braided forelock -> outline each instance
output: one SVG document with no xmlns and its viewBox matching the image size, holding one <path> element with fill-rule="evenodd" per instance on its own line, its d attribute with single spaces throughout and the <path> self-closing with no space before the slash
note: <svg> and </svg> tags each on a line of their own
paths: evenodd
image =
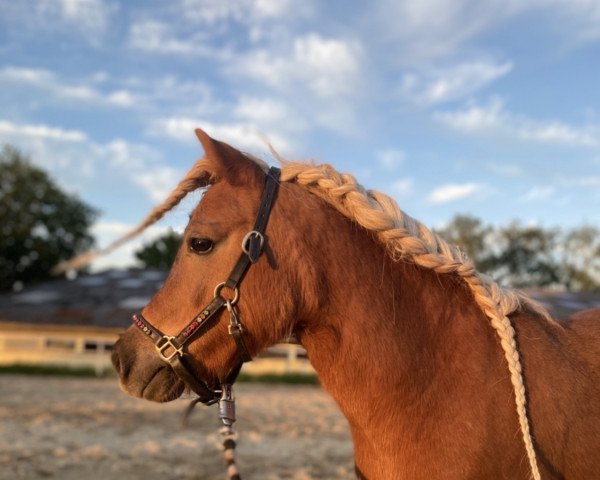
<svg viewBox="0 0 600 480">
<path fill-rule="evenodd" d="M 545 309 L 523 295 L 515 291 L 502 288 L 490 278 L 477 272 L 471 260 L 456 247 L 450 245 L 438 235 L 400 209 L 392 198 L 381 193 L 364 189 L 352 175 L 338 173 L 332 166 L 292 162 L 283 162 L 282 180 L 296 183 L 324 200 L 346 216 L 368 230 L 374 232 L 394 260 L 406 260 L 441 274 L 456 274 L 468 285 L 477 304 L 489 319 L 499 338 L 507 362 L 514 391 L 516 408 L 533 479 L 541 480 L 527 415 L 526 394 L 519 352 L 517 348 L 515 331 L 508 316 L 525 305 L 549 320 L 549 316 Z"/>
<path fill-rule="evenodd" d="M 56 274 L 60 274 L 70 270 L 81 268 L 91 262 L 98 257 L 109 253 L 113 251 L 123 244 L 135 237 L 162 218 L 166 213 L 170 211 L 182 201 L 187 194 L 201 188 L 214 184 L 218 179 L 211 164 L 206 158 L 202 158 L 195 163 L 176 187 L 162 203 L 152 209 L 150 213 L 134 228 L 101 250 L 93 252 L 86 252 L 56 266 L 51 273 Z"/>
</svg>

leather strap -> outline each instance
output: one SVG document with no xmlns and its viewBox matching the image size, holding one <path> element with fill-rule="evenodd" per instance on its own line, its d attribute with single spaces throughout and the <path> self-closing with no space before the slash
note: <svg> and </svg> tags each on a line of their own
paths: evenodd
<svg viewBox="0 0 600 480">
<path fill-rule="evenodd" d="M 240 256 L 224 285 L 233 291 L 239 285 L 246 273 L 250 265 L 257 262 L 262 252 L 265 240 L 265 231 L 273 204 L 275 200 L 279 184 L 280 172 L 279 168 L 271 167 L 267 174 L 260 205 L 253 229 L 246 237 L 246 245 L 243 246 L 245 250 Z M 259 235 L 251 235 L 254 231 Z"/>
<path fill-rule="evenodd" d="M 198 379 L 192 372 L 190 365 L 187 364 L 186 357 L 189 355 L 174 355 L 169 363 L 178 377 L 186 383 L 198 396 L 200 402 L 206 405 L 210 405 L 216 403 L 220 397 L 220 393 L 212 389 L 204 382 Z"/>
</svg>

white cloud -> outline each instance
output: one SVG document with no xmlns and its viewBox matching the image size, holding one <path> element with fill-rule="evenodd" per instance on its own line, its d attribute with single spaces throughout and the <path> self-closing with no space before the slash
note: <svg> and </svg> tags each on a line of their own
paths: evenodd
<svg viewBox="0 0 600 480">
<path fill-rule="evenodd" d="M 288 91 L 306 87 L 311 93 L 323 98 L 337 97 L 356 92 L 360 81 L 360 64 L 361 48 L 357 42 L 333 38 L 327 38 L 315 33 L 310 33 L 306 35 L 294 38 L 289 50 L 278 55 L 271 50 L 256 50 L 240 58 L 236 65 L 231 68 L 235 73 L 249 77 L 271 87 Z"/>
<path fill-rule="evenodd" d="M 538 186 L 534 186 L 525 194 L 517 199 L 521 202 L 525 203 L 546 200 L 554 195 L 556 191 L 555 187 L 549 186 L 544 186 L 542 187 Z"/>
<path fill-rule="evenodd" d="M 85 133 L 80 131 L 63 129 L 53 125 L 37 124 L 20 124 L 9 121 L 0 121 L 0 144 L 9 144 L 19 149 L 25 156 L 30 156 L 33 163 L 40 166 L 51 173 L 69 191 L 81 191 L 81 187 L 94 175 L 96 163 L 94 159 L 94 153 L 90 151 L 91 143 Z"/>
<path fill-rule="evenodd" d="M 75 26 L 83 32 L 89 32 L 102 33 L 107 29 L 111 15 L 116 12 L 117 8 L 114 3 L 101 0 L 43 0 L 38 3 L 38 11 L 51 15 L 56 14 L 65 21 Z"/>
<path fill-rule="evenodd" d="M 434 113 L 435 119 L 451 128 L 467 133 L 477 134 L 482 133 L 502 135 L 526 141 L 533 141 L 541 143 L 585 147 L 597 147 L 600 143 L 600 126 L 596 125 L 574 126 L 558 121 L 545 121 L 535 120 L 512 114 L 505 110 L 503 101 L 494 97 L 487 105 L 472 104 L 466 108 L 453 111 L 439 111 Z"/>
<path fill-rule="evenodd" d="M 286 101 L 275 98 L 265 97 L 256 97 L 244 96 L 239 99 L 232 110 L 233 116 L 238 119 L 243 123 L 248 122 L 256 126 L 257 131 L 267 132 L 274 135 L 287 144 L 287 149 L 292 145 L 288 138 L 301 132 L 305 132 L 309 127 L 310 121 L 305 119 L 289 105 Z"/>
<path fill-rule="evenodd" d="M 378 152 L 377 157 L 380 164 L 387 170 L 394 170 L 405 161 L 406 155 L 404 151 L 397 149 L 388 149 Z"/>
<path fill-rule="evenodd" d="M 568 186 L 574 187 L 595 188 L 600 188 L 600 176 L 589 176 L 567 181 L 564 183 Z"/>
<path fill-rule="evenodd" d="M 159 53 L 167 53 L 187 54 L 194 53 L 197 47 L 193 41 L 185 41 L 174 38 L 171 30 L 168 25 L 157 21 L 144 21 L 142 22 L 133 24 L 130 29 L 129 45 L 133 48 L 141 50 Z"/>
<path fill-rule="evenodd" d="M 114 105 L 119 106 L 126 107 L 130 107 L 136 104 L 137 99 L 129 91 L 123 90 L 119 90 L 108 94 L 106 98 L 108 102 Z"/>
<path fill-rule="evenodd" d="M 422 74 L 412 73 L 403 75 L 401 86 L 401 93 L 406 99 L 429 105 L 437 104 L 465 97 L 481 89 L 510 72 L 513 66 L 511 62 L 497 63 L 485 61 L 463 63 L 444 69 L 432 69 Z"/>
<path fill-rule="evenodd" d="M 131 172 L 136 172 L 143 171 L 148 168 L 153 164 L 159 163 L 160 159 L 152 148 L 146 145 L 128 142 L 122 139 L 115 139 L 104 145 L 96 145 L 94 151 L 98 157 L 107 158 L 107 164 L 113 167 L 119 168 Z"/>
<path fill-rule="evenodd" d="M 169 227 L 155 224 L 149 227 L 137 237 L 121 246 L 110 254 L 101 256 L 92 262 L 91 266 L 91 271 L 95 272 L 104 270 L 110 268 L 125 268 L 135 265 L 134 252 L 138 250 L 144 245 L 167 233 L 170 229 Z M 105 247 L 118 238 L 127 233 L 137 226 L 137 225 L 111 220 L 104 220 L 95 223 L 90 229 L 92 234 L 96 239 L 96 243 L 99 249 Z"/>
<path fill-rule="evenodd" d="M 373 20 L 372 34 L 382 49 L 393 44 L 396 48 L 392 51 L 398 64 L 415 66 L 443 58 L 450 58 L 473 39 L 484 32 L 490 32 L 512 18 L 526 14 L 541 15 L 554 21 L 553 28 L 569 41 L 592 41 L 600 38 L 600 3 L 595 0 L 422 0 L 418 1 L 406 0 L 382 0 L 377 3 Z"/>
<path fill-rule="evenodd" d="M 157 166 L 151 170 L 139 172 L 132 178 L 133 182 L 140 186 L 155 202 L 160 202 L 167 198 L 170 193 L 183 177 L 183 173 L 179 170 L 168 166 Z"/>
<path fill-rule="evenodd" d="M 467 41 L 503 17 L 505 8 L 500 0 L 484 0 L 480 1 L 468 0 L 422 0 L 417 2 L 408 0 L 383 0 L 378 3 L 374 33 L 386 43 L 399 46 L 394 53 L 399 64 L 417 64 L 433 59 L 449 56 Z"/>
<path fill-rule="evenodd" d="M 5 121 L 0 120 L 0 134 L 10 138 L 13 137 L 30 137 L 42 139 L 49 139 L 67 142 L 84 142 L 87 138 L 86 133 L 76 130 L 67 130 L 56 127 L 52 127 L 40 124 L 36 125 L 32 124 L 17 124 L 9 121 Z"/>
<path fill-rule="evenodd" d="M 247 53 L 241 53 L 224 67 L 224 72 L 227 77 L 237 84 L 245 81 L 244 88 L 261 92 L 262 97 L 279 97 L 285 99 L 286 109 L 302 113 L 292 118 L 299 125 L 279 126 L 277 133 L 281 135 L 282 131 L 307 128 L 307 126 L 321 127 L 346 134 L 359 132 L 357 115 L 363 96 L 367 94 L 362 87 L 362 47 L 358 41 L 347 39 L 326 37 L 316 33 L 310 33 L 299 36 L 286 35 L 268 47 L 252 49 Z M 253 84 L 248 85 L 248 80 L 252 80 Z"/>
<path fill-rule="evenodd" d="M 297 15 L 310 9 L 311 1 L 295 2 L 291 0 L 230 0 L 226 1 L 218 0 L 184 0 L 182 5 L 185 18 L 192 21 L 210 25 L 220 22 L 233 20 L 242 23 L 254 23 L 267 20 L 284 19 L 288 16 Z"/>
<path fill-rule="evenodd" d="M 58 33 L 62 35 L 76 35 L 82 37 L 89 43 L 97 46 L 105 36 L 110 28 L 112 19 L 119 9 L 116 1 L 100 0 L 29 0 L 11 1 L 1 1 L 2 14 L 0 21 L 4 21 L 6 30 L 18 31 L 20 35 L 29 35 L 39 39 L 46 33 Z"/>
<path fill-rule="evenodd" d="M 163 201 L 183 177 L 185 172 L 181 170 L 162 163 L 160 158 L 151 147 L 143 144 L 134 144 L 121 139 L 115 139 L 107 144 L 96 146 L 93 150 L 99 158 L 105 159 L 105 163 L 118 170 L 128 177 L 133 184 L 141 188 L 148 197 L 154 202 Z"/>
<path fill-rule="evenodd" d="M 598 40 L 600 37 L 600 3 L 595 0 L 538 0 L 542 7 L 544 3 L 555 4 L 558 8 L 558 28 L 568 29 L 571 36 L 579 41 L 585 42 Z"/>
<path fill-rule="evenodd" d="M 551 143 L 581 146 L 594 147 L 600 145 L 600 138 L 598 134 L 598 128 L 593 129 L 589 127 L 579 128 L 568 125 L 561 122 L 556 121 L 547 123 L 535 123 L 531 125 L 524 124 L 517 132 L 520 138 L 527 140 L 532 140 L 544 143 Z"/>
<path fill-rule="evenodd" d="M 234 114 L 238 117 L 259 123 L 274 124 L 288 120 L 290 115 L 285 105 L 281 102 L 267 98 L 242 97 L 239 101 L 234 110 Z"/>
<path fill-rule="evenodd" d="M 465 183 L 463 184 L 449 184 L 443 185 L 433 190 L 427 197 L 428 202 L 432 204 L 442 204 L 473 197 L 478 197 L 480 198 L 485 195 L 487 188 L 484 184 L 476 183 Z"/>
<path fill-rule="evenodd" d="M 166 55 L 173 54 L 177 55 L 198 56 L 213 58 L 224 60 L 230 58 L 230 54 L 226 48 L 214 46 L 208 43 L 209 37 L 205 32 L 192 31 L 186 35 L 179 32 L 175 32 L 169 24 L 153 20 L 144 20 L 131 25 L 129 35 L 128 43 L 131 48 L 146 52 Z"/>
<path fill-rule="evenodd" d="M 391 187 L 394 194 L 400 196 L 405 196 L 410 195 L 413 191 L 414 181 L 410 178 L 405 178 L 403 179 L 399 179 L 393 182 Z"/>
<path fill-rule="evenodd" d="M 99 144 L 89 139 L 84 132 L 68 130 L 46 125 L 17 124 L 0 120 L 0 144 L 5 143 L 11 144 L 22 150 L 24 154 L 29 155 L 34 163 L 51 172 L 67 190 L 81 193 L 90 188 L 90 182 L 103 181 L 108 184 L 113 178 L 118 177 L 141 189 L 153 202 L 162 201 L 184 175 L 183 171 L 165 164 L 156 149 L 144 144 L 131 143 L 121 139 L 116 139 L 104 144 Z"/>
<path fill-rule="evenodd" d="M 489 169 L 496 174 L 507 177 L 517 177 L 523 175 L 524 171 L 523 167 L 514 164 L 506 163 L 498 164 L 500 163 L 493 163 L 488 165 Z"/>
<path fill-rule="evenodd" d="M 271 143 L 279 152 L 284 153 L 291 151 L 291 142 L 280 134 L 267 132 L 263 133 L 252 123 L 243 122 L 217 123 L 205 120 L 186 117 L 173 117 L 157 120 L 151 128 L 150 133 L 184 142 L 195 142 L 196 138 L 193 131 L 197 128 L 201 128 L 214 138 L 225 141 L 238 149 L 254 151 L 264 151 L 267 147 L 267 141 Z"/>
<path fill-rule="evenodd" d="M 54 83 L 55 79 L 55 75 L 46 69 L 14 67 L 9 66 L 0 69 L 0 80 L 20 83 L 22 82 L 37 85 L 45 85 Z"/>
<path fill-rule="evenodd" d="M 120 107 L 132 107 L 138 103 L 138 98 L 130 92 L 122 89 L 111 92 L 104 93 L 88 85 L 82 84 L 74 84 L 57 77 L 53 72 L 42 69 L 38 69 L 14 67 L 9 67 L 11 66 L 0 69 L 0 83 L 7 83 L 20 85 L 27 84 L 45 91 L 60 99 L 73 100 L 84 103 L 92 103 L 98 105 L 108 104 Z"/>
<path fill-rule="evenodd" d="M 504 111 L 504 102 L 498 98 L 493 98 L 488 105 L 481 106 L 474 104 L 464 109 L 452 111 L 439 111 L 434 114 L 434 118 L 452 128 L 458 130 L 466 132 L 474 132 L 488 130 L 500 127 L 506 122 L 506 115 Z"/>
<path fill-rule="evenodd" d="M 206 111 L 207 115 L 201 117 L 195 116 L 191 110 L 179 109 L 182 113 L 167 117 L 159 118 L 151 123 L 147 133 L 157 137 L 169 138 L 180 142 L 191 143 L 197 142 L 194 133 L 195 128 L 202 128 L 215 138 L 223 140 L 238 148 L 256 152 L 265 152 L 268 141 L 283 154 L 291 154 L 294 146 L 293 138 L 306 131 L 309 124 L 298 114 L 294 112 L 286 102 L 275 97 L 263 96 L 258 97 L 250 96 L 243 96 L 234 102 L 221 104 L 218 111 Z M 192 115 L 186 115 L 189 110 Z"/>
</svg>

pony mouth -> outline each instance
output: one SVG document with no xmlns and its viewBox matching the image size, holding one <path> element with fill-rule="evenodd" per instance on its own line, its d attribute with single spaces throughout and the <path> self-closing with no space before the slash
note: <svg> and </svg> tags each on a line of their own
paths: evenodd
<svg viewBox="0 0 600 480">
<path fill-rule="evenodd" d="M 168 402 L 176 399 L 180 397 L 184 391 L 185 387 L 184 383 L 177 378 L 172 370 L 166 365 L 156 370 L 147 383 L 141 389 L 138 396 L 147 400 L 158 402 Z"/>
</svg>

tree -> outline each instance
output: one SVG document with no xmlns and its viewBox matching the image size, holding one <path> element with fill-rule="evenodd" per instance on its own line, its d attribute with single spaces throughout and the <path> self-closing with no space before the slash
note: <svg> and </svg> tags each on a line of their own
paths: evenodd
<svg viewBox="0 0 600 480">
<path fill-rule="evenodd" d="M 63 192 L 44 170 L 34 166 L 17 149 L 6 145 L 0 155 L 0 290 L 7 290 L 26 283 L 42 280 L 50 277 L 50 271 L 56 264 L 90 248 L 95 241 L 88 231 L 98 212 L 75 196 Z"/>
<path fill-rule="evenodd" d="M 464 215 L 458 214 L 444 228 L 435 231 L 440 235 L 448 242 L 459 247 L 473 262 L 478 269 L 484 271 L 489 268 L 489 259 L 490 253 L 488 244 L 488 238 L 492 230 L 490 226 L 484 226 L 481 220 L 470 215 Z"/>
<path fill-rule="evenodd" d="M 589 226 L 582 226 L 567 232 L 561 246 L 561 272 L 562 282 L 568 290 L 600 291 L 600 229 Z"/>
<path fill-rule="evenodd" d="M 490 256 L 489 266 L 493 276 L 502 283 L 508 285 L 519 288 L 535 286 L 544 287 L 558 284 L 560 280 L 560 266 L 555 254 L 558 242 L 558 232 L 554 230 L 546 230 L 540 227 L 523 227 L 516 221 L 507 226 L 499 229 L 495 234 L 498 252 Z"/>
<path fill-rule="evenodd" d="M 146 244 L 139 250 L 135 252 L 136 258 L 143 263 L 143 268 L 152 268 L 162 270 L 169 270 L 174 260 L 182 240 L 182 236 L 174 231 L 171 231 L 152 242 Z"/>
<path fill-rule="evenodd" d="M 503 284 L 519 288 L 528 287 L 557 287 L 572 291 L 600 291 L 600 229 L 588 225 L 568 230 L 551 229 L 533 226 L 523 226 L 517 222 L 501 227 L 484 226 L 478 218 L 467 215 L 456 215 L 447 226 L 436 232 L 449 242 L 459 246 L 474 262 L 478 270 L 491 276 Z"/>
</svg>

